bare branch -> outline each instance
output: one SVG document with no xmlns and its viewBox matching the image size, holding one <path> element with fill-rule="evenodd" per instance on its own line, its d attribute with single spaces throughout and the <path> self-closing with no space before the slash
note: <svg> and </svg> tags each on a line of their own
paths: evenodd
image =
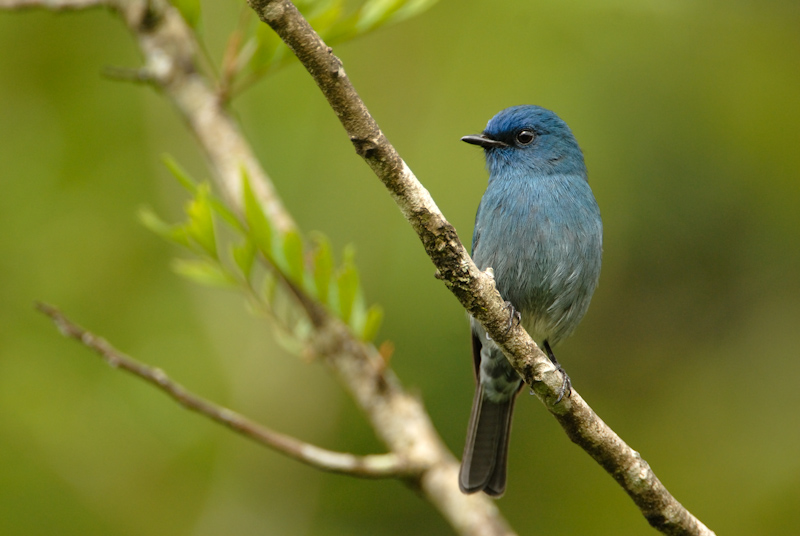
<svg viewBox="0 0 800 536">
<path fill-rule="evenodd" d="M 458 533 L 471 536 L 509 536 L 513 534 L 493 501 L 481 494 L 466 496 L 460 493 L 457 484 L 458 463 L 442 442 L 419 399 L 406 393 L 375 347 L 358 340 L 340 321 L 326 314 L 315 323 L 312 346 L 323 362 L 330 367 L 364 412 L 378 435 L 395 455 L 403 459 L 407 467 L 419 468 L 403 479 L 410 485 L 417 488 L 442 514 Z M 294 224 L 234 120 L 221 105 L 219 97 L 197 67 L 197 46 L 192 33 L 178 12 L 164 0 L 107 0 L 107 5 L 119 13 L 136 39 L 146 62 L 137 78 L 148 81 L 174 103 L 207 155 L 216 185 L 230 204 L 241 211 L 241 176 L 244 169 L 270 218 L 282 232 L 293 229 Z M 23 7 L 33 0 L 0 0 L 6 8 Z M 385 456 L 382 461 L 391 466 Z"/>
<path fill-rule="evenodd" d="M 166 93 L 189 125 L 205 153 L 220 189 L 231 207 L 241 212 L 242 194 L 242 170 L 246 171 L 251 180 L 251 185 L 275 226 L 284 232 L 296 227 L 289 213 L 283 206 L 267 175 L 242 135 L 235 120 L 223 109 L 218 95 L 199 71 L 197 64 L 197 44 L 191 31 L 176 9 L 163 0 L 0 0 L 0 9 L 46 8 L 59 11 L 101 6 L 112 8 L 120 14 L 137 40 L 145 59 L 145 66 L 136 70 L 135 81 L 147 81 Z M 118 74 L 124 70 L 114 69 Z"/>
<path fill-rule="evenodd" d="M 107 0 L 0 0 L 0 9 L 16 9 L 43 8 L 57 11 L 76 10 L 107 5 Z"/>
<path fill-rule="evenodd" d="M 288 44 L 312 74 L 347 131 L 357 151 L 382 180 L 420 237 L 446 285 L 472 315 L 480 321 L 565 429 L 570 438 L 586 450 L 625 488 L 651 524 L 666 534 L 714 534 L 687 512 L 663 487 L 645 461 L 600 420 L 577 393 L 557 406 L 553 404 L 562 378 L 521 327 L 506 333 L 505 307 L 490 278 L 475 267 L 450 224 L 384 136 L 351 85 L 340 63 L 288 0 L 250 0 L 254 9 Z M 241 169 L 246 170 L 265 208 L 282 231 L 295 226 L 235 123 L 222 107 L 218 96 L 197 69 L 195 39 L 178 13 L 163 0 L 0 0 L 0 9 L 41 7 L 62 10 L 106 5 L 118 11 L 138 41 L 146 62 L 140 78 L 149 81 L 175 103 L 206 153 L 219 189 L 233 207 L 241 207 Z M 425 468 L 408 482 L 416 484 L 456 529 L 465 534 L 511 534 L 493 503 L 481 495 L 463 496 L 456 490 L 456 463 L 440 442 L 420 402 L 404 392 L 373 347 L 358 342 L 341 323 L 330 317 L 320 320 L 314 341 L 315 349 L 340 377 L 393 453 L 402 453 L 411 466 Z"/>
<path fill-rule="evenodd" d="M 367 416 L 376 432 L 392 452 L 400 454 L 413 466 L 426 468 L 417 480 L 408 482 L 416 486 L 462 535 L 509 535 L 513 533 L 492 501 L 481 495 L 463 496 L 456 485 L 458 465 L 439 437 L 420 401 L 407 393 L 374 347 L 359 341 L 338 319 L 327 316 L 314 324 L 313 343 L 316 352 L 334 372 Z M 218 98 L 195 68 L 195 47 L 191 33 L 178 13 L 163 0 L 116 0 L 124 19 L 138 40 L 157 85 L 176 105 L 209 157 L 217 185 L 234 207 L 241 205 L 241 169 L 246 169 L 252 185 L 262 196 L 264 209 L 283 231 L 292 228 L 294 224 L 240 132 L 234 120 L 220 105 Z M 151 21 L 143 28 L 143 20 Z"/>
<path fill-rule="evenodd" d="M 373 170 L 389 191 L 403 214 L 416 231 L 438 271 L 437 275 L 456 296 L 469 313 L 483 323 L 495 342 L 501 345 L 515 360 L 527 383 L 546 382 L 554 403 L 562 382 L 561 375 L 521 327 L 508 331 L 507 307 L 494 286 L 493 279 L 475 266 L 452 225 L 446 220 L 428 192 L 417 179 L 384 135 L 360 98 L 345 73 L 342 64 L 289 0 L 250 0 L 250 4 L 262 20 L 272 27 L 301 61 L 320 88 L 345 129 L 357 152 Z"/>
<path fill-rule="evenodd" d="M 443 216 L 427 191 L 419 182 L 381 131 L 345 74 L 342 64 L 289 0 L 247 0 L 260 18 L 272 28 L 298 57 L 320 88 L 348 134 L 357 152 L 373 170 L 389 191 L 408 221 L 417 232 L 440 277 L 472 316 L 481 322 L 494 341 L 500 345 L 514 366 L 558 420 L 572 441 L 579 445 L 606 469 L 632 498 L 652 526 L 665 534 L 706 535 L 713 534 L 669 493 L 645 461 L 604 423 L 575 391 L 570 398 L 559 404 L 554 404 L 562 381 L 549 361 L 520 325 L 508 332 L 505 306 L 490 277 L 478 270 L 460 241 L 455 230 Z"/>
<path fill-rule="evenodd" d="M 367 478 L 398 478 L 409 477 L 419 472 L 419 468 L 413 468 L 396 454 L 358 456 L 351 454 L 327 450 L 271 430 L 227 408 L 218 405 L 193 393 L 172 379 L 162 370 L 142 363 L 119 351 L 104 339 L 74 323 L 55 307 L 42 303 L 37 303 L 35 308 L 51 318 L 62 335 L 76 340 L 99 355 L 113 368 L 126 371 L 149 383 L 164 392 L 182 406 L 227 427 L 240 434 L 296 460 L 325 471 Z"/>
</svg>

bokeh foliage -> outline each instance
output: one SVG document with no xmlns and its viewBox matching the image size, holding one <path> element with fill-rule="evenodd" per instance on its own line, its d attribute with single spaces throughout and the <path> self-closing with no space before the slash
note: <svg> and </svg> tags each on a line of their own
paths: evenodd
<svg viewBox="0 0 800 536">
<path fill-rule="evenodd" d="M 800 529 L 800 422 L 797 378 L 800 373 L 800 171 L 800 9 L 795 2 L 484 2 L 441 2 L 424 14 L 336 47 L 335 51 L 383 129 L 468 242 L 475 208 L 486 182 L 481 155 L 457 138 L 481 130 L 491 115 L 510 104 L 535 103 L 554 109 L 569 123 L 582 146 L 605 223 L 604 265 L 599 288 L 585 321 L 558 353 L 578 389 L 607 422 L 647 459 L 670 490 L 719 535 L 797 534 Z M 0 534 L 444 534 L 449 530 L 436 513 L 400 484 L 322 474 L 263 450 L 173 406 L 163 395 L 102 365 L 80 347 L 62 339 L 31 307 L 35 298 L 51 302 L 137 358 L 163 368 L 188 387 L 283 431 L 328 447 L 364 453 L 382 450 L 362 418 L 323 367 L 288 356 L 263 320 L 243 310 L 241 297 L 185 282 L 168 269 L 177 251 L 140 225 L 136 216 L 144 204 L 168 221 L 181 221 L 187 195 L 162 164 L 160 154 L 169 152 L 196 178 L 208 176 L 193 139 L 162 97 L 143 87 L 108 81 L 99 75 L 104 65 L 138 65 L 138 54 L 121 24 L 102 10 L 64 16 L 40 12 L 0 13 L 0 51 L 0 92 L 0 161 L 2 165 L 0 295 Z M 356 244 L 363 293 L 386 310 L 378 341 L 393 341 L 392 365 L 406 384 L 420 393 L 449 446 L 460 453 L 472 395 L 467 329 L 463 312 L 437 279 L 417 240 L 377 180 L 359 160 L 318 91 L 298 65 L 286 64 L 232 100 L 233 107 L 301 229 L 324 231 L 334 252 Z M 648 534 L 646 524 L 617 485 L 567 439 L 533 398 L 519 402 L 511 448 L 509 492 L 498 505 L 521 534 Z M 199 26 L 212 58 L 222 58 L 243 13 L 241 4 L 204 1 Z"/>
<path fill-rule="evenodd" d="M 270 324 L 283 334 L 282 340 L 292 342 L 291 349 L 300 354 L 313 327 L 300 300 L 313 301 L 322 306 L 348 326 L 357 338 L 370 343 L 377 334 L 384 311 L 377 305 L 366 308 L 352 244 L 346 248 L 342 265 L 336 268 L 329 239 L 321 232 L 314 233 L 314 249 L 308 247 L 297 228 L 280 232 L 258 201 L 246 172 L 242 171 L 242 198 L 240 204 L 245 209 L 242 221 L 210 189 L 209 183 L 197 183 L 169 156 L 165 163 L 176 178 L 193 195 L 185 207 L 185 222 L 168 224 L 148 208 L 140 210 L 140 221 L 152 231 L 191 254 L 191 258 L 176 258 L 172 264 L 175 271 L 190 280 L 205 286 L 236 289 L 244 295 L 255 310 L 265 314 Z M 224 235 L 223 230 L 231 231 L 235 237 L 228 238 Z"/>
</svg>

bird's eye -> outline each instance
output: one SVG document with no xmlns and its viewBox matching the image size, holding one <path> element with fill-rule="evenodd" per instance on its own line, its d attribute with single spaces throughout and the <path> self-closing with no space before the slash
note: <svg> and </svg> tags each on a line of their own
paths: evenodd
<svg viewBox="0 0 800 536">
<path fill-rule="evenodd" d="M 516 134 L 516 140 L 519 144 L 524 145 L 528 145 L 533 141 L 535 136 L 533 131 L 529 129 L 525 129 L 520 131 Z"/>
</svg>

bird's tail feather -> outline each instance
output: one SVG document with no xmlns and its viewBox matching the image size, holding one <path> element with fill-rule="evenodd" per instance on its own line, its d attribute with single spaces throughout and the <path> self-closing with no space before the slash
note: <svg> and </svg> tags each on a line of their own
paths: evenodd
<svg viewBox="0 0 800 536">
<path fill-rule="evenodd" d="M 506 470 L 511 421 L 516 395 L 498 403 L 487 399 L 482 386 L 478 383 L 473 403 L 466 442 L 460 471 L 459 484 L 463 493 L 483 491 L 489 495 L 499 497 L 504 493 L 506 485 Z"/>
</svg>

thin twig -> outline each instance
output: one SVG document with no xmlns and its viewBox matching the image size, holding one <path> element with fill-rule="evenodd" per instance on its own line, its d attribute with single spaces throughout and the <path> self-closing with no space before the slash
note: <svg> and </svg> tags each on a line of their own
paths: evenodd
<svg viewBox="0 0 800 536">
<path fill-rule="evenodd" d="M 323 363 L 328 365 L 368 418 L 377 435 L 395 453 L 407 460 L 410 466 L 425 468 L 418 476 L 404 480 L 419 490 L 455 529 L 460 534 L 471 536 L 508 536 L 514 534 L 493 502 L 482 494 L 466 496 L 460 493 L 457 484 L 458 463 L 440 438 L 420 400 L 406 391 L 376 349 L 360 340 L 336 318 L 325 316 L 310 335 L 312 347 Z M 172 102 L 196 137 L 208 160 L 216 186 L 234 209 L 242 209 L 242 173 L 246 172 L 264 210 L 279 231 L 285 232 L 294 228 L 293 219 L 282 203 L 235 120 L 221 105 L 215 90 L 197 67 L 197 44 L 191 31 L 176 9 L 165 0 L 107 0 L 107 5 L 119 14 L 137 41 L 153 84 Z M 0 0 L 9 7 L 37 0 Z M 60 0 L 63 4 L 84 0 Z"/>
<path fill-rule="evenodd" d="M 0 0 L 0 9 L 17 9 L 40 8 L 62 11 L 67 10 L 78 10 L 107 5 L 108 0 Z"/>
<path fill-rule="evenodd" d="M 247 0 L 259 17 L 274 30 L 294 53 L 312 76 L 341 122 L 356 150 L 384 184 L 411 225 L 417 232 L 440 277 L 468 311 L 483 324 L 493 340 L 499 344 L 514 366 L 558 420 L 572 441 L 580 446 L 605 468 L 632 498 L 652 526 L 665 534 L 708 535 L 714 534 L 677 501 L 662 484 L 646 462 L 599 418 L 576 391 L 561 404 L 555 402 L 562 378 L 520 325 L 508 333 L 506 306 L 488 276 L 477 269 L 458 237 L 455 230 L 443 216 L 427 191 L 419 182 L 381 131 L 346 75 L 342 64 L 289 0 Z"/>
<path fill-rule="evenodd" d="M 173 380 L 161 369 L 144 364 L 119 351 L 104 339 L 74 323 L 55 307 L 38 301 L 35 306 L 39 311 L 51 318 L 58 329 L 64 336 L 74 339 L 98 354 L 113 368 L 127 371 L 161 390 L 182 406 L 227 427 L 240 434 L 303 463 L 324 471 L 366 478 L 405 478 L 419 472 L 393 453 L 362 456 L 327 450 L 271 430 L 227 408 L 218 405 L 195 394 Z"/>
<path fill-rule="evenodd" d="M 152 82 L 151 76 L 148 70 L 140 68 L 130 68 L 114 66 L 106 66 L 101 70 L 102 75 L 112 80 L 129 82 L 143 84 L 148 84 Z"/>
<path fill-rule="evenodd" d="M 289 0 L 249 0 L 250 4 L 262 20 L 272 27 L 310 73 L 345 129 L 356 151 L 372 169 L 393 197 L 398 207 L 415 230 L 438 271 L 437 275 L 456 296 L 469 313 L 484 324 L 494 340 L 513 358 L 527 383 L 544 382 L 551 392 L 553 403 L 562 384 L 562 376 L 521 326 L 508 331 L 507 306 L 495 288 L 493 279 L 476 267 L 453 227 L 445 218 L 430 195 L 386 138 L 360 98 L 346 74 L 341 61 L 322 40 Z"/>
<path fill-rule="evenodd" d="M 253 7 L 287 42 L 314 77 L 344 125 L 356 149 L 381 179 L 417 232 L 444 281 L 470 313 L 482 323 L 529 383 L 535 383 L 536 392 L 575 442 L 584 448 L 621 483 L 653 525 L 666 534 L 712 534 L 668 494 L 644 461 L 608 428 L 577 395 L 557 406 L 553 404 L 555 389 L 561 385 L 561 377 L 522 329 L 505 332 L 505 308 L 490 279 L 474 266 L 450 224 L 444 219 L 436 205 L 377 127 L 347 78 L 341 64 L 288 1 L 253 1 Z M 234 208 L 241 206 L 241 170 L 245 168 L 256 191 L 277 227 L 284 231 L 295 226 L 232 118 L 220 105 L 218 97 L 196 68 L 196 41 L 179 14 L 163 0 L 0 0 L 0 8 L 43 7 L 53 9 L 72 9 L 105 4 L 118 12 L 138 41 L 153 83 L 178 107 L 206 153 L 219 189 Z M 323 318 L 314 334 L 314 347 L 350 391 L 392 452 L 401 453 L 418 467 L 427 467 L 417 478 L 406 481 L 416 484 L 457 530 L 464 534 L 511 534 L 494 504 L 481 495 L 461 496 L 456 487 L 456 464 L 439 439 L 419 401 L 407 394 L 373 348 L 358 341 L 334 318 Z"/>
</svg>

